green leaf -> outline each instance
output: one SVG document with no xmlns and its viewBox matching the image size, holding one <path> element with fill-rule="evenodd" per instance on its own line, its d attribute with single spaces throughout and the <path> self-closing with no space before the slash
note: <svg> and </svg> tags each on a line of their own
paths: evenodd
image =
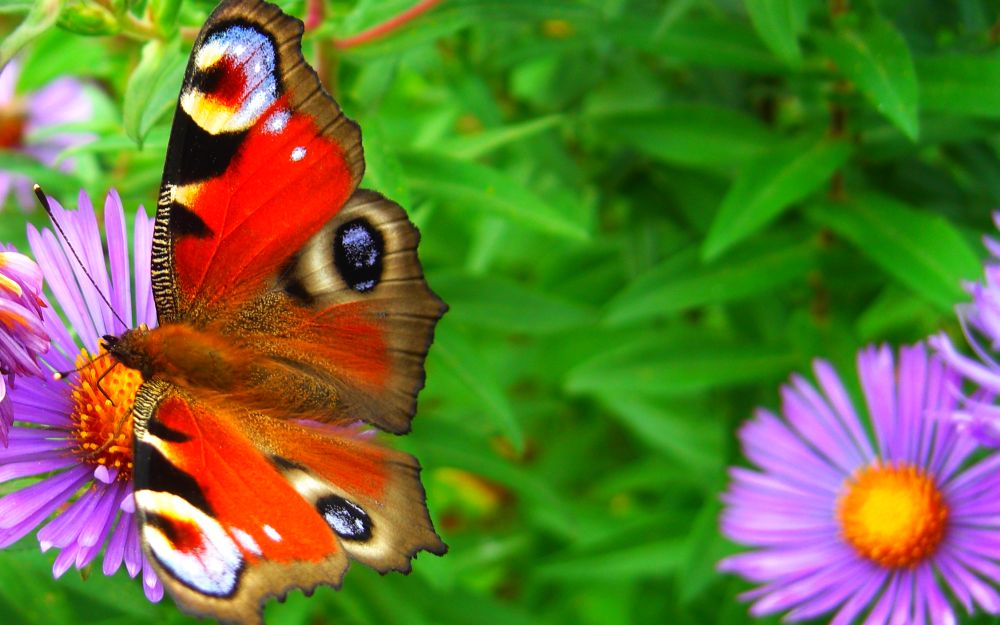
<svg viewBox="0 0 1000 625">
<path fill-rule="evenodd" d="M 506 396 L 496 380 L 497 376 L 461 336 L 451 330 L 447 323 L 437 328 L 432 356 L 441 363 L 479 399 L 487 417 L 491 420 L 495 428 L 506 437 L 519 452 L 523 450 L 524 442 L 522 429 Z"/>
<path fill-rule="evenodd" d="M 125 93 L 123 107 L 123 125 L 128 136 L 141 146 L 149 131 L 175 104 L 186 64 L 186 58 L 180 51 L 180 40 L 176 39 L 166 43 L 159 40 L 153 40 L 144 45 L 139 63 L 129 79 Z"/>
<path fill-rule="evenodd" d="M 75 176 L 48 167 L 23 153 L 0 150 L 0 171 L 21 175 L 34 184 L 39 184 L 47 194 L 60 196 L 67 195 L 75 196 L 84 185 L 80 179 Z"/>
<path fill-rule="evenodd" d="M 361 125 L 365 128 L 363 136 L 365 164 L 364 186 L 379 192 L 406 208 L 412 207 L 410 193 L 400 160 L 387 137 L 381 121 L 377 119 L 371 119 Z"/>
<path fill-rule="evenodd" d="M 720 455 L 723 445 L 723 423 L 719 421 L 703 422 L 696 420 L 688 410 L 665 408 L 661 404 L 639 396 L 623 396 L 619 393 L 604 392 L 596 394 L 605 408 L 641 440 L 652 448 L 671 457 L 682 465 L 696 470 L 702 474 L 712 474 L 722 467 Z"/>
<path fill-rule="evenodd" d="M 30 0 L 0 0 L 0 14 L 28 13 L 36 4 Z"/>
<path fill-rule="evenodd" d="M 713 222 L 703 247 L 703 258 L 713 259 L 735 244 L 758 231 L 792 205 L 822 187 L 847 160 L 851 150 L 847 143 L 824 138 L 806 137 L 786 144 L 748 164 L 728 191 Z"/>
<path fill-rule="evenodd" d="M 802 57 L 798 38 L 803 28 L 808 6 L 799 0 L 745 0 L 745 5 L 757 33 L 768 47 L 784 62 L 796 67 L 801 63 Z"/>
<path fill-rule="evenodd" d="M 720 503 L 716 497 L 710 497 L 698 513 L 688 535 L 686 554 L 679 567 L 684 574 L 677 576 L 682 602 L 688 602 L 703 593 L 714 581 L 716 563 L 725 555 L 725 543 L 719 531 L 719 521 Z"/>
<path fill-rule="evenodd" d="M 746 23 L 742 22 L 697 16 L 683 18 L 674 22 L 662 33 L 658 32 L 658 23 L 644 20 L 628 20 L 610 33 L 624 45 L 639 45 L 642 49 L 697 66 L 718 67 L 756 73 L 780 73 L 784 68 L 764 46 Z"/>
<path fill-rule="evenodd" d="M 589 234 L 576 218 L 548 203 L 509 175 L 497 169 L 469 161 L 462 161 L 441 155 L 423 152 L 406 152 L 401 157 L 411 188 L 433 198 L 438 199 L 462 210 L 479 210 L 504 216 L 514 223 L 549 234 L 579 241 L 588 240 Z"/>
<path fill-rule="evenodd" d="M 812 219 L 829 227 L 854 244 L 861 253 L 868 257 L 903 285 L 940 307 L 944 311 L 951 311 L 954 305 L 967 297 L 961 286 L 962 281 L 976 278 L 982 270 L 976 254 L 961 234 L 945 218 L 918 210 L 895 199 L 884 195 L 867 194 L 852 199 L 846 203 L 823 202 L 809 209 L 809 214 Z"/>
<path fill-rule="evenodd" d="M 451 138 L 440 145 L 437 149 L 456 158 L 463 159 L 476 159 L 506 146 L 532 137 L 556 127 L 566 119 L 566 115 L 558 114 L 541 117 L 518 123 L 511 124 L 498 128 L 492 128 L 470 135 Z"/>
<path fill-rule="evenodd" d="M 918 107 L 918 88 L 915 69 L 907 43 L 891 23 L 882 19 L 874 19 L 861 30 L 845 28 L 838 31 L 835 36 L 818 37 L 818 42 L 822 50 L 832 58 L 842 73 L 854 83 L 876 109 L 886 117 L 910 139 L 916 142 L 919 132 Z"/>
<path fill-rule="evenodd" d="M 448 320 L 501 331 L 506 333 L 513 332 L 537 335 L 544 335 L 580 327 L 594 322 L 597 318 L 593 311 L 546 293 L 529 289 L 508 280 L 483 276 L 471 276 L 463 274 L 434 275 L 431 284 L 449 304 Z"/>
<path fill-rule="evenodd" d="M 42 0 L 35 3 L 24 19 L 12 33 L 6 35 L 0 45 L 0 68 L 4 67 L 19 51 L 54 25 L 58 19 L 64 4 L 64 0 Z"/>
<path fill-rule="evenodd" d="M 995 52 L 985 55 L 961 55 L 955 54 L 921 58 L 916 59 L 917 74 L 920 80 L 921 109 L 955 115 L 994 118 L 1000 117 L 1000 53 Z"/>
<path fill-rule="evenodd" d="M 149 7 L 149 11 L 153 19 L 153 22 L 158 32 L 166 36 L 171 36 L 176 32 L 177 26 L 177 19 L 181 3 L 180 0 L 151 0 Z"/>
<path fill-rule="evenodd" d="M 622 143 L 633 147 L 650 156 L 671 164 L 716 170 L 732 169 L 760 155 L 774 140 L 774 136 L 759 122 L 752 117 L 734 109 L 726 109 L 711 105 L 684 104 L 664 106 L 654 111 L 614 115 L 597 118 L 597 125 L 603 138 L 613 143 Z"/>
<path fill-rule="evenodd" d="M 540 563 L 533 567 L 535 573 L 542 579 L 581 580 L 616 580 L 652 577 L 664 577 L 672 574 L 685 555 L 684 542 L 676 538 L 668 538 L 653 542 L 624 548 L 609 552 L 566 558 Z"/>
<path fill-rule="evenodd" d="M 710 390 L 773 379 L 783 375 L 799 362 L 798 356 L 790 350 L 758 345 L 737 346 L 725 345 L 710 345 L 700 341 L 687 345 L 677 341 L 667 342 L 646 338 L 633 343 L 596 356 L 575 367 L 568 375 L 566 389 L 571 392 L 628 395 L 634 393 L 647 396 L 672 397 L 691 395 Z"/>
<path fill-rule="evenodd" d="M 608 306 L 605 320 L 609 325 L 616 326 L 645 321 L 700 306 L 733 301 L 769 292 L 804 278 L 815 266 L 815 249 L 811 243 L 783 244 L 769 237 L 738 257 L 719 263 L 703 264 L 698 261 L 696 250 L 690 249 L 667 260 L 632 282 Z"/>
</svg>

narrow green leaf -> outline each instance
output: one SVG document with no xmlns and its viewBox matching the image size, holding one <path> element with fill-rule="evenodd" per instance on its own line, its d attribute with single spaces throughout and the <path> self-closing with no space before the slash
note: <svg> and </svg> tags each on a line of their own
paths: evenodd
<svg viewBox="0 0 1000 625">
<path fill-rule="evenodd" d="M 136 152 L 141 150 L 156 151 L 165 151 L 168 141 L 169 129 L 165 125 L 154 128 L 148 133 L 142 146 L 138 146 L 131 138 L 121 134 L 113 134 L 99 137 L 93 141 L 83 144 L 69 147 L 61 152 L 59 156 L 60 160 L 79 155 L 88 154 L 116 154 L 124 152 Z"/>
<path fill-rule="evenodd" d="M 977 255 L 956 228 L 940 216 L 920 211 L 893 198 L 874 194 L 865 194 L 845 203 L 823 202 L 811 208 L 808 213 L 813 220 L 828 226 L 855 245 L 859 250 L 902 284 L 946 311 L 950 311 L 956 303 L 967 297 L 960 284 L 964 280 L 977 278 L 981 271 Z"/>
<path fill-rule="evenodd" d="M 765 346 L 723 346 L 694 343 L 688 345 L 673 341 L 667 342 L 646 338 L 620 348 L 596 356 L 575 367 L 567 376 L 566 389 L 572 392 L 627 395 L 634 393 L 647 396 L 672 397 L 696 394 L 707 390 L 735 386 L 779 377 L 798 363 L 798 356 L 789 350 Z"/>
<path fill-rule="evenodd" d="M 0 14 L 6 14 L 25 13 L 31 10 L 36 4 L 30 0 L 0 0 Z"/>
<path fill-rule="evenodd" d="M 475 162 L 458 160 L 446 156 L 424 152 L 405 152 L 401 159 L 412 189 L 452 205 L 462 210 L 480 210 L 500 215 L 520 225 L 547 233 L 579 241 L 587 240 L 590 234 L 571 216 L 545 201 L 522 184 L 499 170 Z"/>
<path fill-rule="evenodd" d="M 58 19 L 64 4 L 63 0 L 42 0 L 34 4 L 24 19 L 13 32 L 5 36 L 0 45 L 0 68 L 4 67 L 18 52 L 32 41 L 54 25 Z"/>
<path fill-rule="evenodd" d="M 725 542 L 719 531 L 719 520 L 720 504 L 718 498 L 711 496 L 698 513 L 690 530 L 686 544 L 686 554 L 679 567 L 683 574 L 677 577 L 681 600 L 687 603 L 700 595 L 711 586 L 716 574 L 715 564 L 725 555 Z"/>
<path fill-rule="evenodd" d="M 445 324 L 439 327 L 436 332 L 433 357 L 446 366 L 455 377 L 468 387 L 480 401 L 487 417 L 491 419 L 495 428 L 510 440 L 511 444 L 520 452 L 523 448 L 524 442 L 522 429 L 506 396 L 496 380 L 496 376 L 469 345 L 458 335 L 449 329 L 449 325 Z"/>
<path fill-rule="evenodd" d="M 450 305 L 449 320 L 502 331 L 542 335 L 580 327 L 596 321 L 594 312 L 562 299 L 503 279 L 461 274 L 434 275 L 431 284 Z"/>
<path fill-rule="evenodd" d="M 157 121 L 173 107 L 181 84 L 186 63 L 186 58 L 180 51 L 180 40 L 175 40 L 165 43 L 159 40 L 153 40 L 144 45 L 139 63 L 129 78 L 125 93 L 123 107 L 123 125 L 128 136 L 141 146 L 148 132 Z"/>
<path fill-rule="evenodd" d="M 630 145 L 650 156 L 671 164 L 717 170 L 734 168 L 762 154 L 775 139 L 765 126 L 752 117 L 739 111 L 701 104 L 666 105 L 654 111 L 623 114 L 601 117 L 597 121 L 602 137 L 610 142 Z"/>
<path fill-rule="evenodd" d="M 1000 118 L 1000 52 L 984 55 L 953 55 L 918 58 L 916 62 L 917 74 L 920 80 L 920 97 L 922 110 L 958 115 L 991 118 Z"/>
<path fill-rule="evenodd" d="M 437 147 L 440 151 L 460 159 L 475 159 L 490 153 L 508 145 L 524 140 L 556 127 L 567 118 L 562 114 L 554 114 L 504 126 L 499 128 L 491 128 L 475 134 L 451 138 Z"/>
<path fill-rule="evenodd" d="M 832 58 L 842 73 L 855 84 L 877 110 L 912 140 L 916 141 L 919 133 L 918 106 L 918 86 L 913 61 L 906 41 L 890 22 L 882 19 L 874 19 L 862 29 L 843 28 L 834 36 L 819 37 L 818 42 L 822 50 Z"/>
<path fill-rule="evenodd" d="M 180 0 L 151 0 L 149 7 L 149 11 L 153 18 L 154 24 L 158 32 L 169 37 L 175 33 L 177 28 L 177 19 L 181 3 Z"/>
<path fill-rule="evenodd" d="M 615 580 L 670 576 L 685 556 L 685 541 L 674 538 L 668 538 L 646 544 L 631 546 L 614 551 L 544 562 L 535 567 L 535 574 L 544 579 L 575 580 Z"/>
<path fill-rule="evenodd" d="M 363 135 L 364 151 L 366 165 L 363 185 L 379 192 L 406 208 L 412 207 L 410 192 L 399 157 L 387 137 L 381 121 L 375 118 L 361 122 L 365 130 Z"/>
<path fill-rule="evenodd" d="M 702 264 L 698 260 L 696 251 L 691 249 L 667 260 L 629 284 L 608 306 L 605 320 L 609 325 L 616 326 L 639 322 L 700 306 L 737 300 L 769 292 L 805 277 L 815 267 L 815 250 L 811 243 L 783 245 L 770 238 L 752 250 L 724 263 Z"/>
<path fill-rule="evenodd" d="M 65 173 L 48 167 L 23 153 L 0 150 L 0 171 L 22 175 L 31 182 L 41 185 L 48 194 L 55 195 L 70 195 L 75 196 L 83 186 L 82 181 L 74 175 Z"/>
<path fill-rule="evenodd" d="M 650 39 L 642 46 L 662 55 L 697 66 L 719 67 L 757 73 L 780 73 L 785 69 L 762 44 L 746 22 L 728 21 L 698 16 L 679 19 L 656 39 Z M 640 23 L 632 26 L 652 33 L 657 25 Z M 634 37 L 635 33 L 623 32 L 624 37 Z"/>
<path fill-rule="evenodd" d="M 913 328 L 926 328 L 925 334 L 930 334 L 940 330 L 940 310 L 926 299 L 913 297 L 909 291 L 895 283 L 890 283 L 868 307 L 861 313 L 855 324 L 858 337 L 865 341 L 875 341 L 891 335 L 895 332 L 912 332 Z"/>
<path fill-rule="evenodd" d="M 847 143 L 823 138 L 805 137 L 782 146 L 748 164 L 728 191 L 713 222 L 702 250 L 704 259 L 713 259 L 736 243 L 755 233 L 793 204 L 822 187 L 847 160 L 850 154 L 850 147 Z"/>
<path fill-rule="evenodd" d="M 681 465 L 709 475 L 722 467 L 721 457 L 723 438 L 723 422 L 698 420 L 688 411 L 664 408 L 661 404 L 638 396 L 623 396 L 619 393 L 606 392 L 597 394 L 605 408 L 641 440 L 652 448 L 671 457 Z"/>
<path fill-rule="evenodd" d="M 797 66 L 801 63 L 802 57 L 798 38 L 803 27 L 808 6 L 799 0 L 746 0 L 745 5 L 759 36 L 772 51 L 787 64 Z"/>
</svg>

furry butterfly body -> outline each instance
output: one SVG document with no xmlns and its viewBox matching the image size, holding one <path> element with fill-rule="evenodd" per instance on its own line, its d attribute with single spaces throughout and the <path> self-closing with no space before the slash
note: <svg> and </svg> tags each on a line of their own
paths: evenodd
<svg viewBox="0 0 1000 625">
<path fill-rule="evenodd" d="M 397 434 L 408 432 L 435 323 L 446 307 L 426 286 L 416 252 L 419 236 L 400 207 L 376 193 L 357 189 L 364 167 L 358 126 L 345 117 L 301 56 L 302 24 L 264 1 L 225 1 L 212 13 L 195 43 L 175 114 L 155 224 L 151 267 L 159 327 L 134 329 L 104 341 L 112 356 L 144 377 L 134 404 L 135 499 L 144 551 L 177 603 L 187 611 L 234 623 L 257 624 L 264 598 L 323 584 L 338 586 L 351 558 L 383 571 L 409 571 L 412 558 L 420 549 L 443 555 L 446 548 L 431 526 L 415 458 L 382 446 L 358 428 L 360 422 Z"/>
</svg>

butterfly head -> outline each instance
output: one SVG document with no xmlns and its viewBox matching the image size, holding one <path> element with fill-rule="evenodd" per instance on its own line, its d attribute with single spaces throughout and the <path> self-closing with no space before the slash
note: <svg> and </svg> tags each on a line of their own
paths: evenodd
<svg viewBox="0 0 1000 625">
<path fill-rule="evenodd" d="M 143 324 L 136 328 L 128 330 L 120 336 L 106 335 L 102 337 L 102 343 L 104 348 L 108 353 L 125 367 L 139 371 L 144 380 L 152 376 L 152 362 L 146 348 L 147 339 L 150 332 L 149 328 Z"/>
</svg>

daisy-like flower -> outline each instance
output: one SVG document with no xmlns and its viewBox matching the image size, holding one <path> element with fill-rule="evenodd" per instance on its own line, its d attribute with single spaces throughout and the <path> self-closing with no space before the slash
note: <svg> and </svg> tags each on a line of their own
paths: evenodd
<svg viewBox="0 0 1000 625">
<path fill-rule="evenodd" d="M 36 529 L 42 550 L 60 549 L 52 571 L 57 578 L 71 567 L 86 567 L 104 549 L 103 572 L 111 576 L 123 563 L 132 577 L 142 572 L 144 592 L 153 602 L 161 599 L 164 589 L 142 553 L 134 517 L 130 407 L 141 379 L 138 373 L 101 356 L 100 337 L 124 332 L 126 325 L 157 323 L 152 297 L 149 265 L 153 224 L 140 207 L 134 225 L 134 271 L 130 270 L 128 239 L 122 203 L 114 190 L 106 197 L 104 215 L 108 259 L 104 254 L 97 218 L 89 198 L 81 192 L 78 211 L 65 211 L 53 201 L 53 212 L 96 285 L 92 284 L 67 247 L 52 231 L 29 230 L 29 243 L 58 306 L 43 308 L 44 328 L 52 339 L 50 351 L 41 359 L 51 370 L 72 372 L 59 381 L 46 377 L 22 379 L 10 394 L 15 416 L 8 448 L 0 451 L 0 482 L 35 477 L 38 481 L 0 497 L 0 547 L 7 547 Z M 60 312 L 76 332 L 68 332 Z M 104 293 L 114 313 L 100 296 Z"/>
<path fill-rule="evenodd" d="M 1000 446 L 1000 408 L 994 404 L 993 398 L 1000 393 L 1000 366 L 992 354 L 1000 351 L 1000 242 L 990 237 L 984 237 L 984 242 L 991 255 L 984 268 L 984 281 L 967 283 L 965 287 L 972 297 L 972 303 L 957 306 L 957 312 L 967 342 L 974 352 L 973 358 L 959 352 L 948 336 L 943 333 L 931 338 L 930 342 L 940 356 L 967 379 L 979 387 L 979 391 L 968 397 L 962 397 L 962 406 L 952 414 L 960 424 L 980 442 L 986 445 L 996 447 Z M 1000 212 L 994 214 L 994 221 L 1000 229 Z"/>
<path fill-rule="evenodd" d="M 920 344 L 900 350 L 898 365 L 889 347 L 867 348 L 858 354 L 858 370 L 869 419 L 862 421 L 835 370 L 827 362 L 816 361 L 814 369 L 819 389 L 797 375 L 782 390 L 781 416 L 762 409 L 739 431 L 744 451 L 753 468 L 733 468 L 720 524 L 726 537 L 751 549 L 723 560 L 718 567 L 759 585 L 745 594 L 754 615 L 786 612 L 786 621 L 806 620 L 831 613 L 831 624 L 844 625 L 866 615 L 865 624 L 953 624 L 957 620 L 946 593 L 950 593 L 968 611 L 1000 612 L 1000 596 L 988 580 L 1000 580 L 1000 455 L 973 461 L 974 440 L 960 434 L 955 423 L 945 417 L 957 402 L 952 391 L 958 375 Z"/>
<path fill-rule="evenodd" d="M 92 117 L 93 104 L 79 81 L 70 77 L 57 78 L 36 92 L 21 96 L 16 93 L 16 85 L 21 70 L 16 58 L 0 69 L 0 151 L 6 150 L 23 153 L 49 166 L 53 166 L 59 154 L 67 148 L 92 140 L 93 135 L 82 132 L 51 130 L 58 126 L 87 121 Z M 33 209 L 36 201 L 32 191 L 32 182 L 25 177 L 0 170 L 0 208 L 12 190 L 18 204 L 25 210 Z M 58 165 L 61 170 L 68 171 L 74 166 L 71 158 Z"/>
<path fill-rule="evenodd" d="M 37 357 L 48 349 L 49 340 L 43 326 L 41 306 L 42 274 L 36 263 L 27 257 L 13 250 L 0 248 L 0 442 L 6 448 L 8 441 L 8 433 L 13 417 L 8 388 L 13 386 L 15 376 L 41 375 L 41 371 L 37 363 Z"/>
</svg>

